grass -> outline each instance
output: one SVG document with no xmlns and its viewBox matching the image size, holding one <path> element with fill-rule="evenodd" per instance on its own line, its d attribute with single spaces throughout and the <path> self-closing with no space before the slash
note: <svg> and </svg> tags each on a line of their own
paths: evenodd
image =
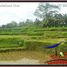
<svg viewBox="0 0 67 67">
<path fill-rule="evenodd" d="M 24 28 L 20 27 L 16 27 L 18 28 L 10 28 L 0 29 L 0 58 L 1 62 L 3 60 L 7 60 L 7 61 L 11 60 L 15 60 L 13 61 L 21 59 L 25 57 L 26 58 L 32 59 L 36 59 L 40 60 L 40 62 L 44 63 L 42 62 L 46 61 L 50 59 L 50 54 L 54 54 L 55 53 L 55 49 L 46 49 L 42 47 L 45 46 L 56 44 L 58 42 L 62 41 L 64 38 L 65 42 L 60 45 L 59 45 L 57 49 L 59 50 L 57 51 L 67 52 L 67 27 L 61 28 L 62 27 L 54 28 L 55 27 L 49 28 L 43 28 L 33 27 L 27 28 L 29 27 L 22 27 Z"/>
<path fill-rule="evenodd" d="M 26 50 L 33 50 L 40 51 L 40 50 L 44 51 L 49 54 L 50 53 L 54 51 L 54 50 L 51 49 L 50 51 L 46 49 L 42 48 L 39 47 L 41 47 L 49 45 L 52 45 L 56 43 L 62 41 L 60 40 L 65 39 L 66 42 L 67 42 L 67 34 L 66 36 L 67 32 L 67 28 L 66 27 L 62 28 L 61 27 L 55 28 L 54 27 L 50 28 L 42 28 L 34 27 L 26 28 L 28 27 L 21 28 L 23 27 L 19 27 L 15 28 L 8 28 L 0 29 L 0 48 L 12 48 L 17 47 L 15 48 L 21 47 L 25 47 Z M 60 46 L 60 50 L 63 50 L 61 49 L 67 47 L 67 44 L 66 46 L 67 43 L 66 43 L 62 43 Z M 66 49 L 63 49 L 64 52 Z"/>
</svg>

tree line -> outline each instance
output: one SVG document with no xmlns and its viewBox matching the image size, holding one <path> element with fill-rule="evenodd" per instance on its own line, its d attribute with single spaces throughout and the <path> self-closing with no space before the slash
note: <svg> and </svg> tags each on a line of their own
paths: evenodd
<svg viewBox="0 0 67 67">
<path fill-rule="evenodd" d="M 25 26 L 33 26 L 46 27 L 66 27 L 67 25 L 67 14 L 61 14 L 60 11 L 61 6 L 57 5 L 54 5 L 47 2 L 48 3 L 40 3 L 34 13 L 35 17 L 36 16 L 38 17 L 34 20 L 36 21 L 31 21 L 33 20 L 27 19 L 24 23 L 24 21 L 18 23 L 14 21 L 12 21 L 12 22 L 5 25 L 2 25 L 3 28 L 6 28 L 4 27 L 9 28 L 17 27 L 20 26 L 18 27 Z"/>
</svg>

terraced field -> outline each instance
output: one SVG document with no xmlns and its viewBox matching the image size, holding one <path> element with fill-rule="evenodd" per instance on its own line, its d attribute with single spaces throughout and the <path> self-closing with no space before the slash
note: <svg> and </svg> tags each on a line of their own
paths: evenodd
<svg viewBox="0 0 67 67">
<path fill-rule="evenodd" d="M 52 45 L 54 44 L 58 42 L 59 42 L 64 39 L 66 41 L 57 47 L 58 51 L 60 51 L 67 52 L 67 28 L 3 28 L 5 29 L 0 29 L 0 61 L 6 61 L 4 60 L 9 61 L 15 61 L 15 63 L 17 59 L 18 60 L 25 58 L 30 59 L 35 59 L 35 60 L 37 59 L 39 63 L 37 64 L 42 63 L 44 63 L 45 60 L 46 62 L 49 58 L 50 60 L 50 54 L 53 53 L 54 53 L 54 49 L 46 49 L 42 47 L 45 46 Z"/>
</svg>

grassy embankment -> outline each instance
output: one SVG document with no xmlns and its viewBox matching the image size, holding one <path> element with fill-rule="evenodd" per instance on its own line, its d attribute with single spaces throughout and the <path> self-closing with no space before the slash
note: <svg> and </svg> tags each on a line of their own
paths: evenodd
<svg viewBox="0 0 67 67">
<path fill-rule="evenodd" d="M 64 40 L 67 41 L 67 28 L 66 27 L 62 28 L 61 27 L 57 28 L 52 27 L 54 28 L 40 28 L 36 27 L 38 28 L 30 27 L 32 28 L 23 27 L 25 28 L 19 27 L 15 28 L 1 28 L 0 31 L 0 51 L 2 48 L 2 50 L 6 49 L 5 50 L 8 48 L 12 48 L 10 49 L 16 48 L 14 49 L 18 49 L 22 48 L 20 49 L 34 50 L 41 50 L 39 51 L 44 50 L 49 51 L 47 49 L 41 48 L 43 46 L 52 45 L 62 40 L 62 39 L 66 39 Z M 59 47 L 61 48 L 59 49 L 65 51 L 67 50 L 63 48 L 65 48 L 66 48 L 67 44 L 66 46 L 67 42 L 62 43 Z M 49 50 L 50 54 L 52 50 L 53 52 L 52 48 L 50 52 Z"/>
</svg>

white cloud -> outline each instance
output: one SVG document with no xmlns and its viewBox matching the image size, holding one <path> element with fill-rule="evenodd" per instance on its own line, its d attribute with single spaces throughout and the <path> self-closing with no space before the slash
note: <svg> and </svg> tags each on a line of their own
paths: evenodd
<svg viewBox="0 0 67 67">
<path fill-rule="evenodd" d="M 0 3 L 0 25 L 8 23 L 12 21 L 13 20 L 14 20 L 18 22 L 26 20 L 27 18 L 30 19 L 34 19 L 35 18 L 33 14 L 38 5 L 38 3 Z M 13 5 L 19 5 L 19 7 L 14 6 L 16 7 L 13 6 Z M 4 5 L 5 5 L 5 6 L 4 7 Z M 9 8 L 9 6 L 10 6 L 10 7 Z"/>
<path fill-rule="evenodd" d="M 0 25 L 4 24 L 9 23 L 14 20 L 14 21 L 18 22 L 23 21 L 27 19 L 31 19 L 34 20 L 35 18 L 34 14 L 33 14 L 36 9 L 37 9 L 39 2 L 21 2 L 23 3 L 19 2 L 19 3 L 16 2 L 12 3 L 14 2 L 10 3 L 4 2 L 3 4 L 1 1 L 0 6 Z M 67 3 L 57 2 L 59 3 L 56 2 L 51 3 L 56 5 L 59 4 L 64 4 L 65 7 L 62 7 L 60 11 L 60 13 L 67 13 L 67 5 L 66 7 Z"/>
</svg>

